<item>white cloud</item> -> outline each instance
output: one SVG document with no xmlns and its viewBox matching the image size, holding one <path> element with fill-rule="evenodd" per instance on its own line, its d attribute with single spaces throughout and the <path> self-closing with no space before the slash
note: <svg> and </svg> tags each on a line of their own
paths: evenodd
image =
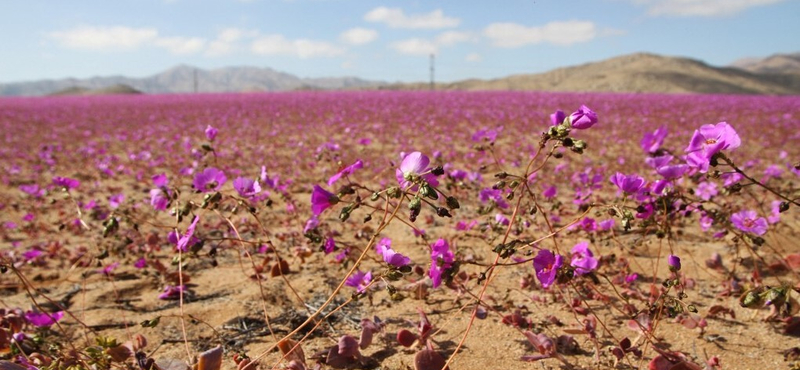
<svg viewBox="0 0 800 370">
<path fill-rule="evenodd" d="M 158 31 L 153 28 L 133 28 L 121 26 L 104 27 L 82 26 L 63 31 L 50 32 L 48 36 L 58 42 L 60 46 L 72 49 L 99 50 L 131 50 L 143 45 L 148 44 L 156 40 L 158 36 Z"/>
<path fill-rule="evenodd" d="M 303 59 L 318 57 L 332 57 L 340 55 L 344 53 L 343 49 L 327 42 L 304 39 L 288 40 L 283 35 L 275 34 L 258 37 L 251 45 L 251 51 L 256 54 L 265 55 L 281 55 L 294 56 Z"/>
<path fill-rule="evenodd" d="M 194 37 L 190 38 L 186 37 L 165 37 L 156 39 L 154 43 L 155 45 L 166 49 L 172 53 L 180 55 L 185 54 L 192 54 L 203 50 L 207 44 L 206 39 Z"/>
<path fill-rule="evenodd" d="M 432 41 L 416 38 L 400 41 L 394 42 L 390 44 L 390 47 L 400 53 L 411 55 L 428 55 L 437 53 L 438 49 L 437 45 Z"/>
<path fill-rule="evenodd" d="M 205 53 L 206 56 L 220 56 L 229 54 L 239 49 L 240 47 L 239 41 L 246 38 L 253 38 L 258 36 L 259 32 L 256 30 L 248 30 L 236 28 L 226 28 L 219 31 L 216 39 L 210 42 Z"/>
<path fill-rule="evenodd" d="M 707 16 L 707 17 L 732 15 L 753 7 L 768 5 L 786 1 L 784 0 L 632 0 L 637 4 L 643 4 L 647 6 L 649 15 L 656 16 Z"/>
<path fill-rule="evenodd" d="M 598 33 L 594 23 L 587 21 L 558 21 L 548 23 L 542 26 L 534 27 L 529 27 L 513 23 L 492 23 L 484 29 L 483 34 L 487 37 L 491 39 L 494 46 L 506 48 L 514 48 L 532 44 L 547 43 L 564 46 L 589 41 L 596 37 Z"/>
<path fill-rule="evenodd" d="M 436 44 L 442 46 L 449 46 L 454 45 L 458 43 L 470 41 L 473 39 L 473 35 L 467 32 L 451 31 L 447 31 L 438 35 L 435 40 Z"/>
<path fill-rule="evenodd" d="M 343 42 L 354 45 L 364 45 L 376 40 L 378 37 L 378 32 L 374 30 L 370 29 L 362 28 L 353 28 L 348 30 L 341 33 L 339 39 Z"/>
<path fill-rule="evenodd" d="M 438 53 L 441 47 L 448 47 L 460 43 L 474 40 L 475 39 L 471 33 L 454 31 L 447 31 L 438 35 L 432 40 L 417 38 L 408 39 L 391 43 L 389 47 L 402 54 L 415 55 L 425 55 Z"/>
<path fill-rule="evenodd" d="M 465 61 L 470 62 L 478 62 L 482 61 L 482 57 L 480 54 L 476 53 L 471 53 L 466 56 Z"/>
<path fill-rule="evenodd" d="M 384 23 L 393 28 L 422 29 L 436 29 L 457 27 L 460 23 L 460 19 L 452 17 L 446 17 L 441 10 L 435 10 L 429 13 L 422 14 L 406 15 L 402 9 L 396 8 L 379 7 L 370 11 L 364 16 L 364 20 L 371 22 Z"/>
</svg>

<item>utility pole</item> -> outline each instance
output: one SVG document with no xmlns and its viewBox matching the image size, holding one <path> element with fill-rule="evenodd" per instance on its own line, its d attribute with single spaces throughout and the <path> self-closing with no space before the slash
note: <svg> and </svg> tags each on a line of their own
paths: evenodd
<svg viewBox="0 0 800 370">
<path fill-rule="evenodd" d="M 194 92 L 195 94 L 198 93 L 198 75 L 197 68 L 195 68 L 193 72 L 193 80 Z"/>
<path fill-rule="evenodd" d="M 435 54 L 431 53 L 430 56 L 430 89 L 431 91 L 435 90 L 435 86 L 434 73 L 435 69 L 434 66 L 435 58 Z"/>
</svg>

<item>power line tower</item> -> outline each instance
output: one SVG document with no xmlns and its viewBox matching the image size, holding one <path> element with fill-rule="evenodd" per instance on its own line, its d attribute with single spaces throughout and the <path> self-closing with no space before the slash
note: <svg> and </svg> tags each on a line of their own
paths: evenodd
<svg viewBox="0 0 800 370">
<path fill-rule="evenodd" d="M 434 75 L 435 69 L 434 65 L 435 59 L 435 54 L 431 53 L 433 54 L 430 54 L 430 89 L 431 91 L 435 90 L 435 84 Z"/>
</svg>

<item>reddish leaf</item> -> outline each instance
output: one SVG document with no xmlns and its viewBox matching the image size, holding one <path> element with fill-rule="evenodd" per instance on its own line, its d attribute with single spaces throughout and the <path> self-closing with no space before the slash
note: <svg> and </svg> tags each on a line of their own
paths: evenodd
<svg viewBox="0 0 800 370">
<path fill-rule="evenodd" d="M 397 341 L 402 345 L 405 347 L 409 347 L 417 340 L 417 336 L 409 331 L 405 329 L 401 330 L 397 333 Z"/>
<path fill-rule="evenodd" d="M 424 349 L 416 354 L 414 361 L 415 370 L 449 370 L 449 367 L 445 367 L 446 361 L 439 353 L 433 350 L 429 349 Z"/>
</svg>

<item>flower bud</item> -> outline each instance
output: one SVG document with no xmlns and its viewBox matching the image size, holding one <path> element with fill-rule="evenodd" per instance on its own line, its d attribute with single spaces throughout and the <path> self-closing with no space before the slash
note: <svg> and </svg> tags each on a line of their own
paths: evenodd
<svg viewBox="0 0 800 370">
<path fill-rule="evenodd" d="M 679 257 L 674 255 L 669 255 L 668 258 L 668 263 L 670 270 L 670 271 L 675 272 L 680 271 L 681 267 L 681 261 Z"/>
<path fill-rule="evenodd" d="M 446 199 L 447 208 L 448 207 L 451 209 L 459 209 L 460 207 L 460 205 L 458 201 L 455 197 L 451 196 L 448 196 Z"/>
</svg>

